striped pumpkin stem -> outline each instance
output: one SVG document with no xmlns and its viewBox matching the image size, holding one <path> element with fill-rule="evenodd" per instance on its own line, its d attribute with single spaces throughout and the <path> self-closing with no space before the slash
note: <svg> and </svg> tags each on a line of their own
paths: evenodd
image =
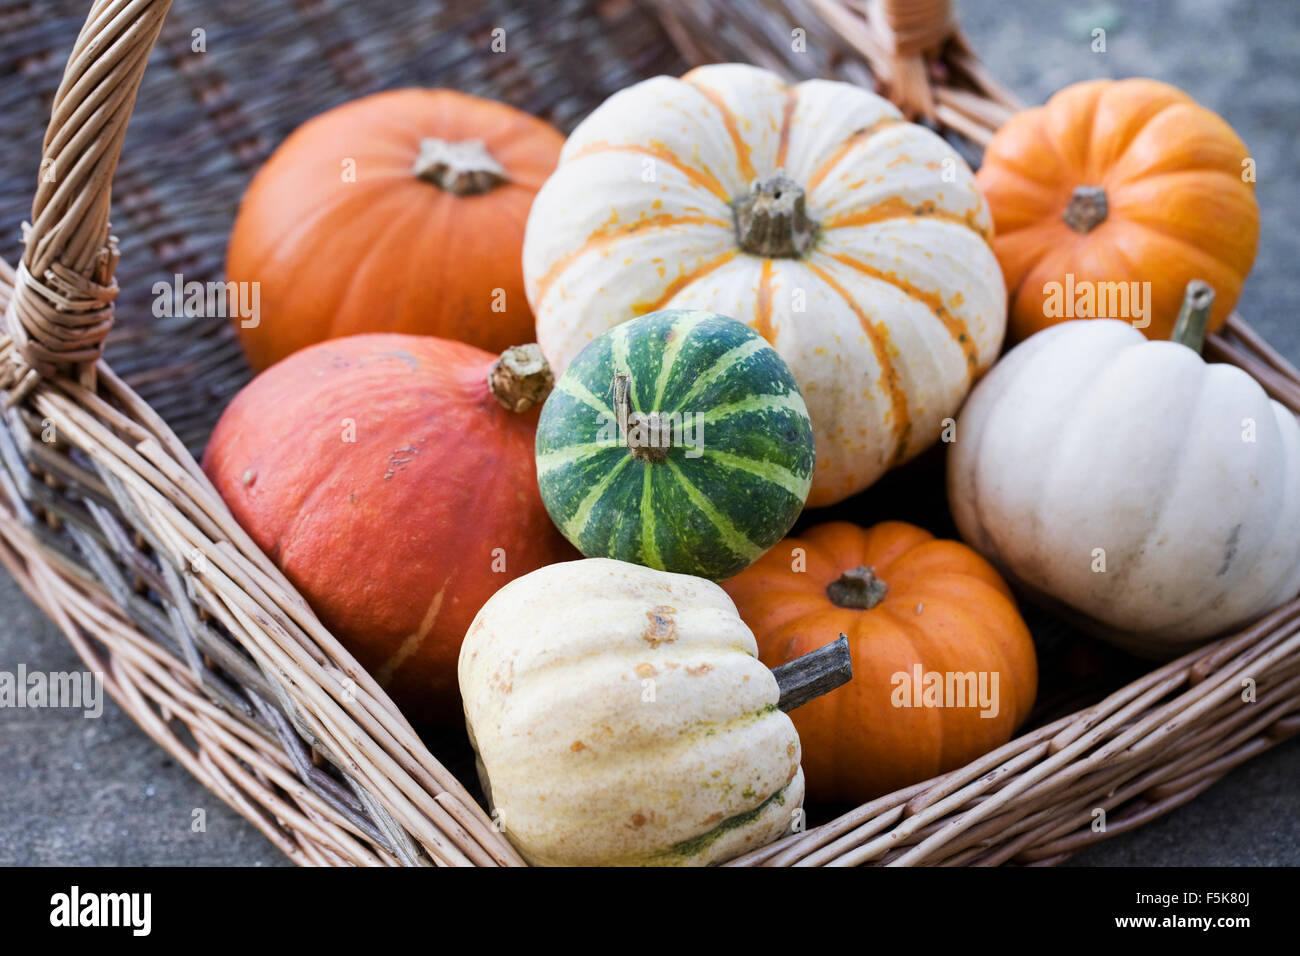
<svg viewBox="0 0 1300 956">
<path fill-rule="evenodd" d="M 629 450 L 633 457 L 646 462 L 660 462 L 666 459 L 673 440 L 670 420 L 656 412 L 645 414 L 634 411 L 631 402 L 631 378 L 626 372 L 618 372 L 614 380 L 614 401 L 620 429 Z"/>
<path fill-rule="evenodd" d="M 826 586 L 827 597 L 838 607 L 867 610 L 874 608 L 882 601 L 888 592 L 888 585 L 876 576 L 874 567 L 859 566 L 843 572 L 839 578 Z"/>
<path fill-rule="evenodd" d="M 805 208 L 805 193 L 800 185 L 785 175 L 784 170 L 778 170 L 773 176 L 755 182 L 749 194 L 735 201 L 733 207 L 737 240 L 741 249 L 750 254 L 770 258 L 802 258 L 810 250 L 819 226 L 807 216 Z"/>
</svg>

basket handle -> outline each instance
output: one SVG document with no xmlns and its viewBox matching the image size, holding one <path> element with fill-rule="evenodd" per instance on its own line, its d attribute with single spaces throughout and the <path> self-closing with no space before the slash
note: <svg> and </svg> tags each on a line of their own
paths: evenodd
<svg viewBox="0 0 1300 956">
<path fill-rule="evenodd" d="M 4 368 L 0 370 L 0 387 L 9 391 L 8 404 L 16 402 L 44 376 L 68 375 L 93 389 L 96 365 L 113 322 L 118 287 L 114 275 L 118 259 L 117 242 L 109 223 L 111 188 L 128 122 L 150 53 L 172 0 L 96 0 L 78 37 L 54 100 L 51 120 L 46 132 L 30 224 L 23 223 L 24 252 L 17 268 L 13 294 L 5 314 Z"/>
</svg>

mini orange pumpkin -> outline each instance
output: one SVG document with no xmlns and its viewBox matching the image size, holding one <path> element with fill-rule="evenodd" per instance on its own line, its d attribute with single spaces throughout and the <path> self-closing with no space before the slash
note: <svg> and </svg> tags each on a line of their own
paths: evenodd
<svg viewBox="0 0 1300 956">
<path fill-rule="evenodd" d="M 1087 81 L 1065 88 L 1041 107 L 1023 111 L 1004 126 L 989 145 L 977 178 L 992 211 L 995 227 L 994 249 L 1003 270 L 1010 298 L 1010 339 L 1020 340 L 1045 327 L 1073 318 L 1107 317 L 1133 321 L 1151 339 L 1168 339 L 1188 281 L 1205 279 L 1217 294 L 1208 329 L 1219 329 L 1234 306 L 1255 258 L 1259 227 L 1250 156 L 1244 144 L 1224 120 L 1174 87 L 1148 79 Z M 1134 293 L 1144 297 L 1139 309 Z"/>
<path fill-rule="evenodd" d="M 988 562 L 960 542 L 938 540 L 923 529 L 901 522 L 883 522 L 867 530 L 846 522 L 830 522 L 778 544 L 744 572 L 722 584 L 756 637 L 762 662 L 774 668 L 823 645 L 841 633 L 848 635 L 854 676 L 850 682 L 790 713 L 801 739 L 808 794 L 817 801 L 860 802 L 954 769 L 1005 743 L 1030 712 L 1037 690 L 1037 664 L 1032 640 L 1006 584 Z"/>
<path fill-rule="evenodd" d="M 564 138 L 548 124 L 509 106 L 449 90 L 404 89 L 372 95 L 330 110 L 294 131 L 257 174 L 243 199 L 228 248 L 227 275 L 229 281 L 261 283 L 257 325 L 236 321 L 243 348 L 257 371 L 314 342 L 359 333 L 390 332 L 425 334 L 467 342 L 494 353 L 535 340 L 532 315 L 524 291 L 521 258 L 525 222 L 535 194 L 556 165 Z"/>
</svg>

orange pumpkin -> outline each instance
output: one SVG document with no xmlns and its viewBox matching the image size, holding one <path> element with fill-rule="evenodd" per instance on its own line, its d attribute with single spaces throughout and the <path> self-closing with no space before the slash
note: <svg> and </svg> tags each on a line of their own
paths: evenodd
<svg viewBox="0 0 1300 956">
<path fill-rule="evenodd" d="M 1259 228 L 1258 206 L 1254 194 L 1253 162 L 1244 144 L 1224 120 L 1173 87 L 1148 79 L 1087 81 L 1065 88 L 1042 106 L 1020 113 L 995 134 L 977 178 L 994 216 L 996 254 L 1004 272 L 1010 298 L 1010 338 L 1018 341 L 1051 324 L 1075 318 L 1104 317 L 1130 320 L 1151 339 L 1169 339 L 1188 281 L 1195 278 L 1207 281 L 1217 294 L 1208 329 L 1218 329 L 1235 305 L 1255 257 Z"/>
<path fill-rule="evenodd" d="M 830 522 L 780 543 L 744 572 L 722 584 L 757 639 L 761 661 L 773 668 L 826 644 L 842 632 L 849 637 L 854 679 L 790 713 L 800 736 L 808 794 L 817 801 L 860 802 L 957 768 L 1009 740 L 1028 714 L 1037 692 L 1037 664 L 1032 640 L 1006 584 L 985 560 L 960 542 L 938 540 L 923 529 L 901 522 L 884 522 L 866 530 L 847 522 Z"/>
<path fill-rule="evenodd" d="M 312 343 L 345 335 L 372 332 L 420 333 L 464 341 L 494 352 L 536 339 L 524 289 L 521 260 L 525 221 L 535 194 L 557 163 L 564 137 L 546 123 L 506 105 L 447 90 L 406 89 L 372 95 L 330 110 L 294 131 L 257 174 L 243 200 L 228 247 L 227 276 L 230 281 L 260 283 L 258 318 L 234 320 L 250 363 L 259 370 Z"/>
<path fill-rule="evenodd" d="M 465 344 L 428 337 L 376 334 L 329 341 L 304 349 L 258 376 L 236 396 L 221 418 L 205 451 L 204 468 L 236 519 L 300 591 L 323 622 L 390 693 L 406 715 L 416 721 L 461 722 L 456 663 L 462 638 L 480 607 L 506 582 L 552 562 L 579 557 L 551 522 L 538 493 L 534 461 L 534 437 L 539 405 L 552 379 L 537 346 L 509 350 L 498 363 L 491 354 Z"/>
</svg>

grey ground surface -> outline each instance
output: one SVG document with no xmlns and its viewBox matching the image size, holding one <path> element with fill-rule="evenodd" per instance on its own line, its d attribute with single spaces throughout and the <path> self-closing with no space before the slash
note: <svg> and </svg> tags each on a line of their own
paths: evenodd
<svg viewBox="0 0 1300 956">
<path fill-rule="evenodd" d="M 958 13 L 973 44 L 993 72 L 1027 102 L 1036 103 L 1064 84 L 1090 77 L 1148 75 L 1177 84 L 1226 117 L 1250 147 L 1258 163 L 1258 194 L 1264 218 L 1259 255 L 1239 308 L 1291 360 L 1300 363 L 1300 327 L 1289 308 L 1300 296 L 1300 202 L 1293 157 L 1300 121 L 1300 4 L 1285 0 L 1154 0 L 1113 4 L 991 0 L 956 0 Z M 190 777 L 109 701 L 101 718 L 89 721 L 73 710 L 0 710 L 0 864 L 150 864 L 281 865 L 286 862 L 268 841 Z M 1148 826 L 1102 844 L 1075 858 L 1076 865 L 1300 865 L 1300 740 L 1294 740 L 1251 762 L 1184 807 Z M 0 671 L 77 669 L 78 660 L 66 642 L 5 573 L 0 571 Z M 1105 54 L 1091 52 L 1091 32 L 1097 26 L 1107 31 Z M 206 833 L 192 833 L 193 810 L 206 811 Z"/>
</svg>

